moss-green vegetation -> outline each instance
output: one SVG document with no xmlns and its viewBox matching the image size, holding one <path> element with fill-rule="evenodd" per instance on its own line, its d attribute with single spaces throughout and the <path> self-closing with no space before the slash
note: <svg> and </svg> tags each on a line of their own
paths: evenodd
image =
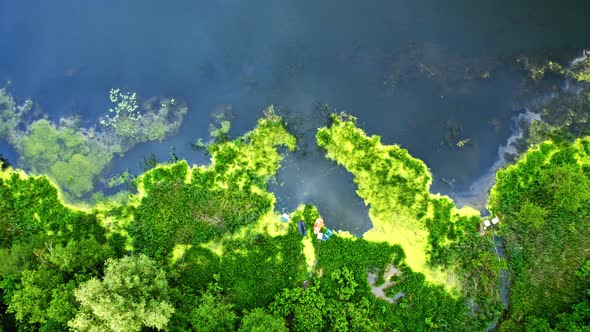
<svg viewBox="0 0 590 332">
<path fill-rule="evenodd" d="M 123 93 L 118 90 L 111 90 L 111 101 L 116 104 L 112 115 L 101 120 L 104 130 L 97 130 L 93 127 L 89 128 L 80 128 L 75 118 L 65 118 L 57 125 L 44 118 L 39 119 L 29 116 L 34 105 L 28 100 L 22 105 L 18 105 L 5 89 L 0 89 L 0 137 L 6 138 L 21 155 L 20 166 L 35 173 L 49 176 L 59 187 L 69 199 L 77 199 L 92 191 L 95 179 L 116 154 L 122 154 L 138 143 L 153 140 L 161 140 L 178 129 L 187 110 L 187 105 L 174 99 L 152 98 L 142 103 L 140 108 L 135 94 Z"/>
<path fill-rule="evenodd" d="M 583 56 L 575 60 L 567 67 L 563 66 L 556 62 L 545 60 L 534 61 L 523 57 L 518 59 L 524 67 L 531 72 L 533 86 L 551 85 L 551 91 L 542 99 L 529 106 L 530 111 L 539 115 L 542 121 L 533 120 L 530 126 L 525 126 L 522 139 L 520 139 L 517 146 L 520 152 L 525 152 L 529 147 L 537 145 L 549 139 L 556 140 L 571 140 L 590 134 L 590 90 L 587 83 L 590 82 L 590 62 L 589 53 L 585 52 Z M 568 88 L 557 87 L 555 78 L 559 79 L 558 84 L 563 85 L 566 79 Z M 551 73 L 550 78 L 543 80 L 546 72 Z"/>
<path fill-rule="evenodd" d="M 500 233 L 505 240 L 513 282 L 510 295 L 511 310 L 507 321 L 503 325 L 506 330 L 520 329 L 524 326 L 534 326 L 542 321 L 549 326 L 558 326 L 560 312 L 569 311 L 571 305 L 588 299 L 585 292 L 590 285 L 589 280 L 577 277 L 576 273 L 590 257 L 590 231 L 587 220 L 590 213 L 590 139 L 580 139 L 573 143 L 565 142 L 560 143 L 546 142 L 529 152 L 515 165 L 511 166 L 497 174 L 497 183 L 491 192 L 490 209 L 502 219 L 502 224 Z"/>
<path fill-rule="evenodd" d="M 358 186 L 357 194 L 364 199 L 366 204 L 371 206 L 370 213 L 374 228 L 363 237 L 369 239 L 380 240 L 380 234 L 386 234 L 387 240 L 394 244 L 401 244 L 406 254 L 408 263 L 414 270 L 425 271 L 428 232 L 424 224 L 419 221 L 419 217 L 424 217 L 427 212 L 427 200 L 429 196 L 427 189 L 431 181 L 430 175 L 421 161 L 410 157 L 407 151 L 397 146 L 382 146 L 378 136 L 368 137 L 360 130 L 355 127 L 354 121 L 347 121 L 336 115 L 331 128 L 321 128 L 317 135 L 319 145 L 327 150 L 327 157 L 336 160 L 355 176 L 355 182 Z"/>
<path fill-rule="evenodd" d="M 76 312 L 76 302 L 72 292 L 80 283 L 98 274 L 104 261 L 116 254 L 118 246 L 115 241 L 110 244 L 103 229 L 98 222 L 96 212 L 85 211 L 64 206 L 58 195 L 56 187 L 43 177 L 31 177 L 9 170 L 0 172 L 0 273 L 3 301 L 9 308 L 3 307 L 2 311 L 13 313 L 21 328 L 44 326 L 49 329 L 58 329 L 70 320 Z M 6 330 L 16 330 L 10 321 L 3 321 Z"/>
<path fill-rule="evenodd" d="M 75 197 L 79 197 L 83 194 L 92 190 L 94 177 L 99 174 L 113 156 L 107 151 L 91 149 L 87 137 L 72 128 L 64 127 L 58 128 L 45 119 L 34 122 L 22 138 L 22 153 L 21 160 L 30 167 L 35 174 L 46 174 Z"/>
<path fill-rule="evenodd" d="M 18 126 L 22 124 L 29 114 L 33 105 L 32 101 L 28 100 L 22 105 L 17 105 L 13 97 L 8 92 L 5 87 L 0 90 L 0 137 L 7 137 L 15 132 Z"/>
<path fill-rule="evenodd" d="M 418 43 L 412 42 L 392 52 L 374 55 L 376 61 L 383 61 L 388 70 L 383 78 L 383 84 L 386 90 L 391 92 L 408 87 L 409 84 L 417 79 L 425 79 L 434 83 L 438 86 L 442 94 L 457 93 L 464 93 L 468 91 L 470 83 L 480 80 L 486 80 L 491 78 L 502 60 L 492 55 L 485 57 L 468 57 L 456 54 L 441 46 L 433 43 Z"/>
<path fill-rule="evenodd" d="M 128 226 L 136 241 L 135 247 L 148 251 L 151 256 L 167 256 L 176 244 L 187 244 L 196 245 L 210 241 L 226 231 L 233 232 L 240 227 L 253 223 L 273 208 L 274 198 L 265 191 L 267 179 L 278 169 L 281 158 L 275 146 L 283 145 L 291 149 L 295 148 L 294 138 L 286 132 L 280 120 L 262 119 L 255 130 L 235 141 L 210 145 L 211 163 L 208 167 L 190 167 L 182 161 L 167 167 L 159 167 L 144 174 L 136 180 L 140 193 L 138 197 L 140 201 L 134 212 L 135 224 Z M 159 244 L 154 246 L 153 240 Z"/>
<path fill-rule="evenodd" d="M 584 136 L 590 133 L 590 90 L 586 87 L 581 87 L 580 91 L 572 92 L 564 92 L 551 97 L 538 109 L 534 109 L 540 114 L 542 121 L 533 121 L 529 127 L 525 130 L 521 144 L 521 149 L 525 151 L 528 146 L 539 144 L 549 139 L 560 140 L 565 139 L 570 140 Z"/>
<path fill-rule="evenodd" d="M 584 52 L 584 58 L 574 64 L 571 69 L 570 69 L 565 73 L 569 76 L 580 82 L 590 82 L 590 60 L 588 52 Z"/>
<path fill-rule="evenodd" d="M 431 177 L 427 167 L 398 146 L 386 146 L 356 127 L 353 117 L 334 115 L 331 126 L 318 130 L 317 139 L 329 156 L 353 173 L 359 195 L 371 206 L 370 215 L 375 227 L 360 238 L 338 231 L 327 241 L 317 242 L 311 228 L 320 211 L 305 204 L 290 213 L 291 219 L 284 223 L 274 210 L 275 197 L 267 191 L 267 182 L 281 164 L 280 148 L 295 149 L 295 138 L 286 131 L 284 122 L 269 107 L 255 129 L 236 140 L 216 139 L 207 146 L 212 162 L 207 166 L 189 166 L 184 160 L 157 166 L 134 179 L 138 194 L 124 194 L 85 208 L 64 205 L 56 187 L 45 177 L 32 177 L 8 167 L 0 172 L 0 322 L 5 330 L 74 330 L 137 331 L 150 328 L 177 331 L 328 331 L 483 330 L 500 316 L 500 267 L 489 232 L 480 232 L 480 214 L 467 208 L 457 209 L 449 198 L 429 193 Z M 500 217 L 513 279 L 510 313 L 504 329 L 556 327 L 562 329 L 580 327 L 588 323 L 589 283 L 588 231 L 583 227 L 590 193 L 590 139 L 570 144 L 546 143 L 515 165 L 499 173 L 490 208 Z M 65 143 L 59 151 L 39 151 L 35 158 L 63 158 L 70 147 Z M 52 135 L 77 135 L 40 122 Z M 302 238 L 296 225 L 301 219 L 307 226 L 307 234 Z"/>
<path fill-rule="evenodd" d="M 397 146 L 384 146 L 378 136 L 369 137 L 355 125 L 355 119 L 343 114 L 333 116 L 331 127 L 319 129 L 317 136 L 318 145 L 327 149 L 327 157 L 334 160 L 351 172 L 358 187 L 357 193 L 370 207 L 369 213 L 374 227 L 362 236 L 364 240 L 383 241 L 393 245 L 400 245 L 406 257 L 404 261 L 414 272 L 424 273 L 427 281 L 444 286 L 456 296 L 465 297 L 472 305 L 475 314 L 484 321 L 496 317 L 499 313 L 501 306 L 497 291 L 500 275 L 500 266 L 493 252 L 493 243 L 489 237 L 480 235 L 478 231 L 480 220 L 478 212 L 467 208 L 458 210 L 449 198 L 432 195 L 429 191 L 431 176 L 424 163 L 411 157 L 407 151 Z"/>
<path fill-rule="evenodd" d="M 100 120 L 100 123 L 105 126 L 113 129 L 120 135 L 124 137 L 127 136 L 132 137 L 137 134 L 137 123 L 141 121 L 142 116 L 138 109 L 136 93 L 124 93 L 120 92 L 120 89 L 111 89 L 109 95 L 111 102 L 116 105 L 114 109 L 109 109 L 109 114 L 106 115 L 104 119 Z"/>
<path fill-rule="evenodd" d="M 266 307 L 281 289 L 294 286 L 307 273 L 301 238 L 293 224 L 277 234 L 261 227 L 274 206 L 274 197 L 266 191 L 266 181 L 278 169 L 281 157 L 276 148 L 280 144 L 292 150 L 295 146 L 294 138 L 286 132 L 280 117 L 270 116 L 261 120 L 257 128 L 238 140 L 213 144 L 209 147 L 213 162 L 207 167 L 190 167 L 184 162 L 157 167 L 135 180 L 139 193 L 119 201 L 105 201 L 89 211 L 64 206 L 59 198 L 57 189 L 44 177 L 30 177 L 9 169 L 3 171 L 0 183 L 0 220 L 2 224 L 2 259 L 1 270 L 3 301 L 16 321 L 3 321 L 7 329 L 14 325 L 62 331 L 67 325 L 75 329 L 139 330 L 142 326 L 163 327 L 167 325 L 189 330 L 203 328 L 203 314 L 212 322 L 220 320 L 215 315 L 230 315 L 229 326 L 233 327 L 237 318 L 230 319 L 233 311 Z M 61 132 L 45 121 L 37 123 L 64 144 L 60 150 L 38 151 L 37 158 L 56 160 L 69 152 L 72 140 L 60 140 L 58 135 L 77 134 L 71 131 Z M 119 260 L 126 250 L 130 250 L 137 261 Z M 213 291 L 209 285 L 216 273 L 220 275 L 216 284 L 221 290 Z M 129 304 L 120 301 L 120 292 L 131 292 L 135 298 L 124 297 Z M 150 273 L 154 275 L 149 284 L 142 284 L 143 277 Z M 226 308 L 211 312 L 211 308 L 218 308 L 222 303 L 232 303 Z M 209 248 L 221 247 L 221 256 Z M 31 139 L 26 144 L 36 142 Z"/>
<path fill-rule="evenodd" d="M 520 57 L 517 61 L 529 72 L 532 79 L 535 80 L 541 80 L 549 73 L 570 78 L 580 82 L 590 82 L 590 58 L 588 53 L 584 52 L 583 56 L 572 62 L 569 66 L 565 66 L 556 61 L 546 60 L 532 60 L 526 57 Z"/>
<path fill-rule="evenodd" d="M 299 330 L 322 328 L 330 330 L 366 330 L 402 328 L 406 326 L 423 326 L 425 313 L 429 324 L 444 326 L 465 315 L 466 307 L 441 287 L 428 285 L 422 277 L 404 266 L 404 252 L 399 246 L 336 235 L 319 247 L 311 233 L 303 239 L 296 228 L 296 221 L 304 220 L 310 229 L 319 214 L 312 206 L 303 206 L 291 214 L 293 220 L 283 224 L 273 212 L 274 197 L 266 191 L 266 181 L 278 168 L 281 157 L 276 148 L 279 144 L 294 150 L 294 138 L 286 132 L 281 119 L 268 110 L 255 130 L 236 140 L 212 143 L 209 147 L 213 163 L 206 167 L 190 167 L 184 162 L 157 167 L 136 179 L 139 193 L 119 202 L 103 203 L 86 212 L 61 205 L 55 188 L 44 178 L 32 178 L 10 171 L 4 173 L 3 191 L 7 198 L 1 202 L 19 201 L 5 205 L 2 216 L 15 216 L 6 220 L 5 243 L 2 277 L 4 300 L 15 320 L 12 324 L 47 329 L 63 329 L 66 325 L 75 329 L 99 328 L 136 330 L 144 326 L 161 327 L 165 325 L 174 330 L 248 329 L 265 328 L 252 321 L 254 317 L 266 320 L 269 325 Z M 399 309 L 372 295 L 367 279 L 367 269 L 382 269 L 392 264 L 402 267 L 404 276 L 394 286 L 407 294 L 398 301 L 404 303 L 403 315 L 392 317 Z M 33 207 L 20 211 L 21 204 L 37 199 L 48 200 L 46 207 L 73 217 L 39 218 L 54 213 Z M 444 303 L 442 312 L 432 301 L 428 306 L 421 296 L 422 292 L 436 292 L 436 303 Z M 39 192 L 38 185 L 45 185 L 51 194 L 31 197 L 23 202 L 25 192 Z M 135 289 L 132 303 L 126 304 L 115 295 Z M 137 274 L 153 274 L 158 283 L 143 284 Z M 68 233 L 51 224 L 55 219 L 66 223 Z M 27 239 L 22 226 L 38 225 Z M 122 288 L 117 280 L 130 280 L 131 284 Z M 125 250 L 131 250 L 132 258 L 122 258 Z M 56 241 L 59 236 L 65 237 L 59 245 Z"/>
</svg>

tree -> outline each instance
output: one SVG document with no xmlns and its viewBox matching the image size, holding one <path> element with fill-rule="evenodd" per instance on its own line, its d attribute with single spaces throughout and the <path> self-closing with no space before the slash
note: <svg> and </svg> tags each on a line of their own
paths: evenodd
<svg viewBox="0 0 590 332">
<path fill-rule="evenodd" d="M 346 266 L 341 269 L 337 269 L 331 273 L 331 278 L 333 282 L 337 284 L 336 294 L 339 299 L 344 301 L 349 300 L 351 296 L 355 293 L 355 289 L 359 285 L 355 282 L 353 273 Z"/>
<path fill-rule="evenodd" d="M 575 274 L 580 284 L 583 285 L 582 289 L 585 289 L 585 296 L 582 301 L 572 306 L 570 312 L 562 313 L 558 316 L 558 322 L 556 326 L 557 330 L 564 331 L 590 331 L 590 260 L 588 260 Z"/>
<path fill-rule="evenodd" d="M 490 210 L 502 220 L 499 232 L 505 242 L 505 249 L 511 274 L 510 310 L 501 327 L 506 330 L 525 329 L 538 331 L 554 328 L 561 330 L 574 330 L 571 326 L 583 326 L 590 315 L 583 293 L 586 286 L 583 281 L 576 278 L 576 271 L 589 257 L 590 231 L 587 226 L 590 197 L 589 149 L 588 140 L 582 139 L 574 142 L 562 141 L 546 142 L 526 153 L 516 164 L 498 172 L 495 185 L 490 194 Z"/>
<path fill-rule="evenodd" d="M 281 317 L 274 316 L 268 313 L 262 308 L 257 308 L 247 313 L 242 319 L 238 332 L 263 332 L 270 331 L 283 332 L 287 332 L 288 330 L 285 326 L 285 320 Z"/>
<path fill-rule="evenodd" d="M 80 274 L 99 270 L 105 260 L 110 257 L 114 256 L 114 250 L 106 244 L 101 244 L 94 237 L 80 240 L 71 240 L 64 246 L 59 244 L 49 247 L 47 258 L 50 263 L 62 272 L 70 274 Z"/>
<path fill-rule="evenodd" d="M 214 331 L 235 331 L 234 325 L 237 318 L 236 314 L 233 311 L 233 305 L 225 302 L 221 293 L 223 289 L 219 286 L 218 279 L 218 275 L 214 276 L 215 281 L 209 285 L 208 289 L 203 295 L 198 306 L 191 312 L 191 321 L 194 331 L 201 331 L 205 332 Z"/>
<path fill-rule="evenodd" d="M 22 273 L 20 288 L 12 294 L 8 310 L 10 312 L 15 313 L 15 316 L 18 321 L 26 321 L 30 323 L 44 323 L 48 320 L 47 311 L 52 301 L 52 290 L 58 290 L 59 286 L 64 283 L 62 276 L 58 273 L 44 267 L 41 267 L 34 271 L 27 270 Z"/>
<path fill-rule="evenodd" d="M 292 317 L 292 325 L 291 327 L 293 331 L 318 331 L 325 327 L 325 322 L 324 317 L 326 313 L 326 300 L 322 294 L 318 283 L 306 289 L 296 288 L 290 289 L 286 289 L 281 293 L 276 295 L 275 300 L 270 306 L 271 312 L 276 315 L 281 315 L 285 317 Z"/>
<path fill-rule="evenodd" d="M 517 215 L 518 220 L 528 227 L 535 229 L 540 229 L 545 223 L 546 218 L 548 214 L 543 208 L 530 201 L 525 201 L 522 205 Z"/>
<path fill-rule="evenodd" d="M 144 326 L 159 329 L 166 328 L 168 321 L 174 312 L 174 308 L 168 301 L 168 283 L 164 271 L 158 268 L 153 261 L 144 255 L 123 258 L 118 260 L 111 259 L 107 260 L 104 278 L 100 280 L 94 278 L 82 284 L 74 293 L 76 300 L 80 302 L 80 308 L 75 318 L 67 324 L 73 329 L 80 331 L 140 331 Z"/>
<path fill-rule="evenodd" d="M 590 180 L 588 179 L 574 160 L 571 164 L 561 165 L 546 170 L 541 177 L 541 184 L 548 194 L 552 194 L 553 198 L 553 205 L 557 208 L 563 209 L 567 211 L 576 212 L 590 201 Z"/>
</svg>

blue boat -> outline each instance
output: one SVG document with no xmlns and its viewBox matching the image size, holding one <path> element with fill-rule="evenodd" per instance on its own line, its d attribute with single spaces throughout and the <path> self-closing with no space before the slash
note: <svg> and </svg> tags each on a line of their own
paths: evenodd
<svg viewBox="0 0 590 332">
<path fill-rule="evenodd" d="M 302 236 L 306 236 L 306 228 L 305 221 L 301 220 L 303 221 L 299 221 L 298 225 L 298 229 L 300 233 Z"/>
<path fill-rule="evenodd" d="M 325 241 L 329 239 L 333 234 L 333 231 L 329 229 L 326 229 L 324 233 L 323 232 L 323 236 L 322 240 Z"/>
</svg>

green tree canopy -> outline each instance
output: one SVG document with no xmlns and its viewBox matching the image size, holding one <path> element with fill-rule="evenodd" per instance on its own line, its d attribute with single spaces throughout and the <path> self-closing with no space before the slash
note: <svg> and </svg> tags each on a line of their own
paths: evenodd
<svg viewBox="0 0 590 332">
<path fill-rule="evenodd" d="M 145 255 L 138 255 L 115 260 L 111 259 L 107 260 L 105 274 L 102 280 L 94 278 L 82 284 L 74 293 L 76 300 L 80 302 L 80 308 L 75 318 L 68 323 L 71 328 L 78 331 L 140 331 L 144 326 L 159 329 L 165 329 L 174 309 L 168 301 L 168 283 L 164 271 L 156 267 L 155 263 Z"/>
<path fill-rule="evenodd" d="M 222 289 L 218 282 L 218 277 L 215 275 L 215 282 L 210 284 L 207 291 L 203 295 L 200 300 L 198 305 L 193 310 L 191 314 L 191 323 L 194 331 L 202 332 L 231 331 L 235 330 L 234 326 L 237 319 L 237 317 L 233 310 L 233 305 L 225 300 L 222 294 Z"/>
<path fill-rule="evenodd" d="M 281 317 L 274 316 L 270 314 L 261 308 L 257 308 L 247 313 L 242 319 L 238 332 L 264 332 L 268 331 L 283 332 L 287 332 L 288 330 L 285 325 L 285 320 Z"/>
</svg>

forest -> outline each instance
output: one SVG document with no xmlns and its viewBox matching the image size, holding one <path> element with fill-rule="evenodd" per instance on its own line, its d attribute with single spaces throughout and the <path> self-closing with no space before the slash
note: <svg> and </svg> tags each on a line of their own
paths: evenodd
<svg viewBox="0 0 590 332">
<path fill-rule="evenodd" d="M 450 198 L 429 192 L 432 179 L 428 166 L 397 145 L 384 145 L 378 136 L 369 136 L 356 124 L 356 118 L 345 113 L 331 114 L 329 125 L 317 130 L 317 144 L 331 161 L 352 173 L 359 197 L 368 205 L 373 228 L 360 237 L 334 229 L 334 236 L 317 241 L 312 229 L 321 212 L 312 205 L 301 205 L 283 221 L 267 185 L 279 168 L 283 157 L 297 148 L 295 137 L 289 133 L 285 122 L 270 106 L 253 130 L 233 141 L 220 134 L 206 146 L 211 162 L 207 165 L 189 165 L 183 159 L 160 164 L 133 179 L 134 192 L 96 199 L 93 204 L 80 204 L 61 191 L 58 175 L 30 175 L 0 160 L 0 323 L 3 331 L 381 331 L 471 331 L 497 328 L 502 331 L 584 331 L 590 323 L 590 138 L 554 137 L 532 147 L 513 164 L 499 171 L 490 197 L 488 217 L 468 207 L 458 209 Z M 501 221 L 494 233 L 482 227 L 482 221 L 496 216 Z M 300 220 L 307 227 L 301 235 Z"/>
</svg>

